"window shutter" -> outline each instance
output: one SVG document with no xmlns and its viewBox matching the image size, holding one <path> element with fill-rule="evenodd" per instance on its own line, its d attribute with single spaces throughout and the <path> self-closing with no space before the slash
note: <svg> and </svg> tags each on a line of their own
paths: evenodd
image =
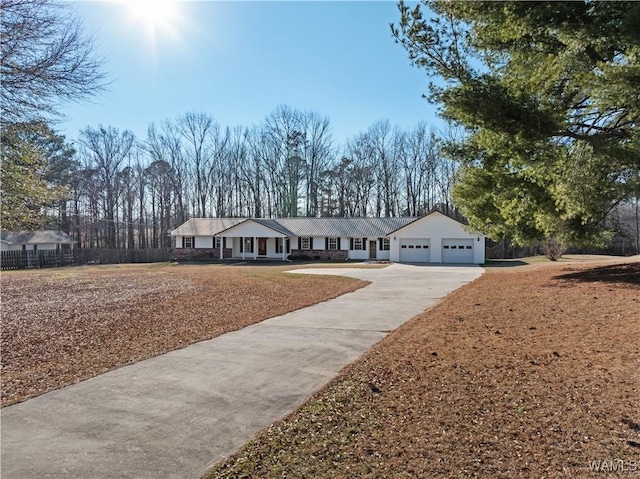
<svg viewBox="0 0 640 479">
<path fill-rule="evenodd" d="M 350 238 L 350 245 L 349 249 L 352 250 L 353 250 L 354 244 L 354 239 L 352 238 Z"/>
<path fill-rule="evenodd" d="M 301 250 L 302 248 L 301 237 L 299 237 L 298 240 L 298 250 Z"/>
<path fill-rule="evenodd" d="M 383 238 L 379 238 L 379 248 L 378 248 L 381 252 L 383 249 Z"/>
<path fill-rule="evenodd" d="M 195 248 L 195 237 L 196 236 L 192 237 L 192 244 L 191 242 L 192 246 L 190 247 Z"/>
<path fill-rule="evenodd" d="M 240 240 L 240 252 L 243 253 L 244 251 L 244 237 L 241 237 Z"/>
<path fill-rule="evenodd" d="M 184 236 L 180 239 L 182 239 L 182 248 L 185 248 L 185 238 Z"/>
<path fill-rule="evenodd" d="M 251 237 L 251 250 L 248 252 L 253 253 L 254 251 L 254 239 L 255 238 Z"/>
<path fill-rule="evenodd" d="M 226 237 L 223 237 L 222 240 L 222 248 L 225 249 L 226 249 Z"/>
<path fill-rule="evenodd" d="M 327 237 L 325 237 L 325 250 L 328 250 L 329 248 L 329 238 Z"/>
<path fill-rule="evenodd" d="M 286 241 L 286 252 L 287 254 L 290 253 L 290 238 L 287 238 Z"/>
<path fill-rule="evenodd" d="M 362 238 L 363 248 L 364 251 L 368 250 L 367 249 L 367 238 Z"/>
<path fill-rule="evenodd" d="M 339 236 L 337 239 L 337 247 L 339 251 L 341 248 L 341 239 Z"/>
</svg>

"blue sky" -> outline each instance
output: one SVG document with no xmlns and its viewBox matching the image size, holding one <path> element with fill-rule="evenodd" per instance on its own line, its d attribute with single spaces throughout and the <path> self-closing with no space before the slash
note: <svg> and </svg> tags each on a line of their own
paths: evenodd
<svg viewBox="0 0 640 479">
<path fill-rule="evenodd" d="M 329 117 L 336 140 L 342 143 L 378 120 L 386 118 L 404 128 L 410 128 L 422 120 L 439 129 L 442 124 L 435 116 L 435 107 L 420 96 L 427 91 L 428 79 L 425 72 L 410 65 L 406 51 L 392 39 L 389 23 L 398 21 L 399 15 L 395 2 L 227 1 L 180 2 L 170 23 L 156 26 L 154 36 L 139 16 L 135 17 L 124 2 L 74 2 L 77 15 L 83 20 L 85 30 L 94 36 L 98 53 L 106 59 L 105 68 L 111 81 L 107 91 L 86 103 L 64 107 L 65 120 L 56 127 L 73 142 L 81 128 L 100 124 L 131 130 L 142 140 L 149 124 L 175 118 L 189 111 L 202 111 L 210 114 L 223 126 L 252 126 L 281 104 L 304 110 L 312 110 Z"/>
</svg>

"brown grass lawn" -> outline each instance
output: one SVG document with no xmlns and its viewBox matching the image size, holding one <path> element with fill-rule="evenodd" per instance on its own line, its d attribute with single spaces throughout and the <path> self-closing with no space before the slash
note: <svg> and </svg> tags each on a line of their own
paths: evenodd
<svg viewBox="0 0 640 479">
<path fill-rule="evenodd" d="M 29 271 L 4 272 L 1 277 L 1 402 L 5 406 L 125 365 L 253 324 L 262 320 L 334 297 L 364 286 L 366 282 L 343 277 L 284 274 L 291 266 L 234 266 L 204 265 L 182 266 L 163 264 L 80 267 Z"/>
<path fill-rule="evenodd" d="M 640 262 L 615 265 L 555 264 L 496 269 L 453 294 L 388 337 L 286 419 L 271 426 L 236 455 L 214 467 L 210 478 L 468 478 L 569 478 L 640 477 Z M 589 461 L 599 461 L 605 472 L 590 470 Z"/>
</svg>

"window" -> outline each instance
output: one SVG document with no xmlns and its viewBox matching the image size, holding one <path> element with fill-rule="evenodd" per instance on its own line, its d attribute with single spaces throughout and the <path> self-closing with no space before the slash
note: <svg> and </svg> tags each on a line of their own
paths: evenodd
<svg viewBox="0 0 640 479">
<path fill-rule="evenodd" d="M 449 249 L 449 246 L 448 245 L 444 245 L 444 249 Z"/>
<path fill-rule="evenodd" d="M 407 245 L 401 245 L 402 250 L 403 249 L 406 249 L 407 247 Z"/>
<path fill-rule="evenodd" d="M 338 248 L 338 239 L 336 238 L 328 238 L 328 249 L 331 250 L 337 250 Z"/>
<path fill-rule="evenodd" d="M 214 237 L 214 248 L 219 249 L 221 246 L 221 238 L 219 237 Z"/>
<path fill-rule="evenodd" d="M 183 247 L 186 248 L 194 248 L 194 237 L 183 237 Z"/>
<path fill-rule="evenodd" d="M 245 237 L 244 240 L 244 252 L 251 253 L 253 253 L 253 238 L 249 237 Z"/>
<path fill-rule="evenodd" d="M 472 246 L 466 246 L 466 249 L 472 249 Z"/>
<path fill-rule="evenodd" d="M 383 238 L 382 246 L 382 250 L 385 251 L 389 251 L 390 249 L 390 242 L 389 238 Z"/>
<path fill-rule="evenodd" d="M 281 254 L 283 253 L 283 246 L 285 239 L 283 238 L 275 238 L 276 242 L 276 253 Z M 289 240 L 288 238 L 286 239 L 287 243 L 287 253 L 289 253 Z"/>
<path fill-rule="evenodd" d="M 301 249 L 304 250 L 310 250 L 311 248 L 311 238 L 307 237 L 303 238 L 301 238 Z"/>
<path fill-rule="evenodd" d="M 356 250 L 363 250 L 363 242 L 362 238 L 354 238 L 353 245 L 353 249 Z"/>
</svg>

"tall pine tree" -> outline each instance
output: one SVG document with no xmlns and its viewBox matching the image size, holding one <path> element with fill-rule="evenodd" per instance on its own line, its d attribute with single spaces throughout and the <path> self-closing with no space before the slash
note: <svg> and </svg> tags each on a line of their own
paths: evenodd
<svg viewBox="0 0 640 479">
<path fill-rule="evenodd" d="M 637 183 L 632 182 L 640 167 L 640 2 L 476 2 L 436 0 L 411 8 L 400 2 L 401 19 L 398 25 L 392 25 L 393 34 L 409 53 L 410 60 L 432 78 L 429 98 L 441 106 L 440 113 L 446 119 L 465 127 L 468 134 L 463 142 L 450 146 L 449 153 L 465 162 L 453 195 L 472 226 L 496 239 L 509 238 L 520 244 L 551 237 L 574 243 L 599 243 L 607 236 L 605 216 L 617 204 L 639 194 Z"/>
</svg>

